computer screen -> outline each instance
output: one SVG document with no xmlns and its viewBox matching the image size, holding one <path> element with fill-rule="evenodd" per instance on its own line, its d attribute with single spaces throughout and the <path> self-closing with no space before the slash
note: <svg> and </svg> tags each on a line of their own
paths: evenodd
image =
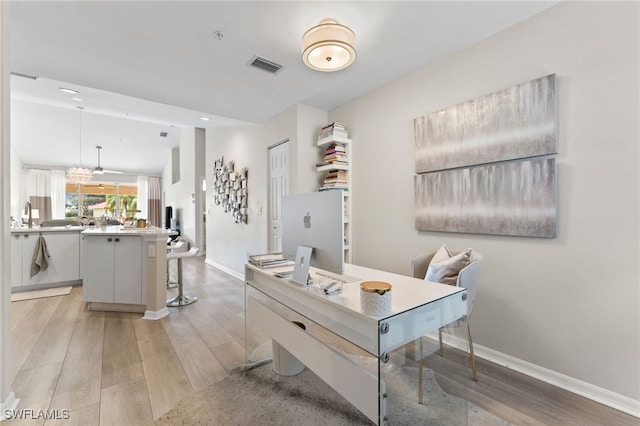
<svg viewBox="0 0 640 426">
<path fill-rule="evenodd" d="M 285 258 L 295 261 L 297 246 L 307 246 L 312 247 L 313 251 L 310 264 L 315 267 L 333 273 L 342 274 L 344 266 L 344 199 L 342 191 L 336 190 L 283 196 L 282 202 L 282 251 Z"/>
</svg>

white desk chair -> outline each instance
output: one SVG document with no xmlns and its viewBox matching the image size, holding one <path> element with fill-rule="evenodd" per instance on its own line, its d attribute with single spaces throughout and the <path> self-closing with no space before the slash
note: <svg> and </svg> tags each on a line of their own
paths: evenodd
<svg viewBox="0 0 640 426">
<path fill-rule="evenodd" d="M 477 288 L 480 265 L 483 259 L 482 255 L 472 249 L 470 259 L 471 263 L 462 269 L 458 274 L 456 286 L 466 288 L 468 297 L 467 302 L 467 315 L 446 326 L 457 327 L 464 323 L 467 325 L 468 347 L 473 380 L 478 381 L 472 338 L 470 328 L 470 318 Z M 417 278 L 424 279 L 429 265 L 436 252 L 432 252 L 414 257 L 411 262 L 411 276 Z M 419 367 L 419 380 L 420 384 L 419 393 L 419 403 L 422 403 L 422 369 L 423 367 L 422 340 L 420 340 Z M 439 354 L 443 356 L 442 332 L 443 328 L 439 328 Z M 458 255 L 464 250 L 454 250 L 450 250 L 452 256 Z"/>
<path fill-rule="evenodd" d="M 178 294 L 175 298 L 167 300 L 166 306 L 171 307 L 175 307 L 188 305 L 197 301 L 197 297 L 183 294 L 183 290 L 182 259 L 189 257 L 195 257 L 198 253 L 200 249 L 193 247 L 188 252 L 176 252 L 172 251 L 167 254 L 167 261 L 173 259 L 177 259 L 178 263 L 177 265 L 178 269 Z"/>
</svg>

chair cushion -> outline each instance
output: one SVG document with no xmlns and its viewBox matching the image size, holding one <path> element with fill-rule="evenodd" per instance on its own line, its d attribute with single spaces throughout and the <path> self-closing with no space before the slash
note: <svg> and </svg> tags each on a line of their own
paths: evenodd
<svg viewBox="0 0 640 426">
<path fill-rule="evenodd" d="M 444 243 L 441 248 L 435 254 L 429 265 L 425 276 L 425 280 L 437 282 L 452 285 L 457 285 L 457 280 L 459 272 L 465 267 L 471 263 L 471 248 L 463 250 L 460 254 L 453 255 Z"/>
</svg>

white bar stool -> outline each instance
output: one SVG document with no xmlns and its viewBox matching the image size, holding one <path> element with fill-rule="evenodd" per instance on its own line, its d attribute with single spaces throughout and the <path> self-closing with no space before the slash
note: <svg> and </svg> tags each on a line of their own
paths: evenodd
<svg viewBox="0 0 640 426">
<path fill-rule="evenodd" d="M 187 252 L 188 246 L 188 241 L 178 241 L 169 243 L 167 250 L 167 254 L 174 252 L 174 253 L 183 252 Z M 169 289 L 178 287 L 178 282 L 171 281 L 170 268 L 170 264 L 169 259 L 175 259 L 176 257 L 169 258 L 168 255 L 167 264 L 167 271 L 166 288 Z"/>
<path fill-rule="evenodd" d="M 173 259 L 177 259 L 178 275 L 178 294 L 175 298 L 167 300 L 166 306 L 171 307 L 175 307 L 188 305 L 197 301 L 197 297 L 194 296 L 184 295 L 183 290 L 182 258 L 195 257 L 198 253 L 200 249 L 193 247 L 187 252 L 171 252 L 167 253 L 167 261 Z"/>
</svg>

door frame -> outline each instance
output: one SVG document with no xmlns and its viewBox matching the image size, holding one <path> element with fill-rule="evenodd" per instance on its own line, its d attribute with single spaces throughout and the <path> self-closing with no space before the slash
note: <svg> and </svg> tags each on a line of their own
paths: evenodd
<svg viewBox="0 0 640 426">
<path fill-rule="evenodd" d="M 290 185 L 289 181 L 291 173 L 291 150 L 290 139 L 286 138 L 267 147 L 267 198 L 267 232 L 267 245 L 268 251 L 272 251 L 272 231 L 273 229 L 271 224 L 272 220 L 272 201 L 271 194 L 272 190 L 271 183 L 271 160 L 270 151 L 273 149 L 285 144 L 289 144 L 287 146 L 288 155 L 287 160 L 288 175 L 287 184 L 287 194 L 289 193 Z"/>
</svg>

